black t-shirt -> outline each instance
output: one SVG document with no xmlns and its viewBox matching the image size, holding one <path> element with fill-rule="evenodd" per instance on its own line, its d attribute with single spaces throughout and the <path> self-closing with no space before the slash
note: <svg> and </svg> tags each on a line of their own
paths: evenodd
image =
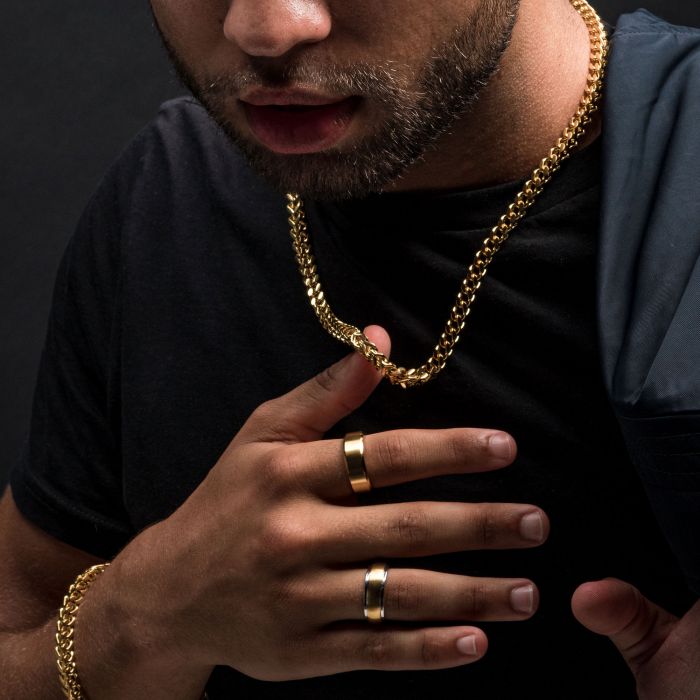
<svg viewBox="0 0 700 700">
<path fill-rule="evenodd" d="M 140 530 L 172 513 L 198 485 L 256 406 L 293 388 L 349 352 L 323 331 L 310 308 L 292 253 L 283 198 L 255 176 L 198 103 L 186 98 L 168 103 L 110 170 L 86 211 L 59 267 L 26 448 L 10 475 L 14 498 L 26 517 L 62 541 L 110 559 Z M 653 517 L 625 449 L 601 379 L 595 321 L 595 264 L 597 248 L 600 148 L 598 141 L 567 161 L 491 264 L 456 352 L 441 375 L 427 386 L 406 391 L 384 383 L 358 411 L 335 427 L 328 436 L 411 427 L 434 428 L 474 426 L 504 429 L 516 438 L 519 450 L 514 466 L 487 474 L 446 476 L 370 492 L 362 497 L 364 504 L 415 500 L 524 502 L 541 506 L 551 518 L 551 536 L 544 546 L 530 550 L 459 553 L 402 562 L 406 566 L 479 576 L 532 577 L 542 592 L 539 612 L 528 622 L 482 624 L 491 641 L 486 658 L 473 665 L 431 672 L 359 672 L 286 683 L 263 683 L 218 666 L 208 686 L 210 698 L 361 698 L 370 691 L 386 698 L 423 698 L 435 693 L 476 698 L 547 697 L 635 697 L 630 673 L 609 640 L 586 632 L 570 614 L 570 594 L 583 581 L 614 575 L 635 584 L 654 601 L 680 613 L 692 599 Z M 309 226 L 327 296 L 338 316 L 357 325 L 381 323 L 393 337 L 393 358 L 407 367 L 422 363 L 433 349 L 473 254 L 523 184 L 517 182 L 471 191 L 380 195 L 341 204 L 309 204 Z"/>
</svg>

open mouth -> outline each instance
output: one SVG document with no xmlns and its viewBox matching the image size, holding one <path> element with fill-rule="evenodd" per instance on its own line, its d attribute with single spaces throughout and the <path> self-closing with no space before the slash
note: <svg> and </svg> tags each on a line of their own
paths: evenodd
<svg viewBox="0 0 700 700">
<path fill-rule="evenodd" d="M 268 105 L 269 108 L 277 111 L 288 112 L 303 112 L 307 111 L 316 110 L 324 106 L 302 105 Z"/>
<path fill-rule="evenodd" d="M 286 104 L 254 105 L 241 100 L 250 128 L 254 135 L 264 146 L 277 153 L 284 154 L 298 154 L 322 151 L 336 145 L 348 131 L 361 103 L 361 97 L 350 97 L 333 103 L 316 105 L 294 104 Z"/>
</svg>

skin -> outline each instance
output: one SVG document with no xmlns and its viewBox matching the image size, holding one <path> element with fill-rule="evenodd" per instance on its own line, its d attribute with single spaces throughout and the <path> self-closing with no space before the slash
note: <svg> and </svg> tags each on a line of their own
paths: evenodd
<svg viewBox="0 0 700 700">
<path fill-rule="evenodd" d="M 382 378 L 362 359 L 353 354 L 310 382 L 256 410 L 200 485 L 172 516 L 150 527 L 131 542 L 93 585 L 80 610 L 84 624 L 76 634 L 76 656 L 85 660 L 96 645 L 91 618 L 106 608 L 115 611 L 112 637 L 125 649 L 158 650 L 157 666 L 204 679 L 215 664 L 227 664 L 255 678 L 285 680 L 363 669 L 401 670 L 446 668 L 478 660 L 487 650 L 487 637 L 473 622 L 525 620 L 536 611 L 537 587 L 527 579 L 475 579 L 410 568 L 410 557 L 466 550 L 535 547 L 548 537 L 548 517 L 534 504 L 414 503 L 358 507 L 348 484 L 340 441 L 324 440 L 324 433 L 364 402 Z M 362 60 L 381 66 L 394 59 L 405 85 L 446 34 L 482 5 L 476 0 L 357 2 L 310 0 L 152 0 L 154 15 L 173 53 L 192 81 L 254 69 L 261 74 L 300 59 L 350 66 Z M 580 99 L 588 73 L 589 37 L 578 15 L 565 0 L 522 0 L 509 44 L 499 59 L 499 68 L 470 108 L 416 161 L 382 187 L 385 191 L 482 186 L 526 176 L 563 130 Z M 571 601 L 574 614 L 588 629 L 612 638 L 635 675 L 641 698 L 687 698 L 700 696 L 698 637 L 700 610 L 697 605 L 680 621 L 655 606 L 627 583 L 608 580 L 582 584 Z M 463 429 L 382 433 L 366 437 L 366 466 L 375 488 L 440 474 L 494 470 L 512 463 L 517 448 L 512 437 L 504 435 L 505 452 L 499 456 L 487 439 L 496 431 Z M 405 566 L 390 569 L 386 593 L 387 623 L 374 629 L 361 619 L 365 562 L 388 557 L 406 558 Z M 81 675 L 88 694 L 99 688 L 103 698 L 128 696 L 129 678 L 106 680 L 103 666 L 85 664 Z M 369 137 L 380 107 L 371 104 L 338 148 L 350 149 Z M 254 139 L 233 99 L 225 116 L 238 138 Z M 390 339 L 375 326 L 365 332 L 386 353 Z M 539 523 L 534 532 L 522 528 L 525 516 Z M 394 627 L 392 620 L 414 621 L 413 629 Z M 442 627 L 429 624 L 438 620 L 465 621 Z M 588 142 L 598 135 L 598 122 L 589 130 Z"/>
<path fill-rule="evenodd" d="M 401 176 L 382 184 L 384 191 L 482 186 L 524 177 L 554 142 L 577 107 L 587 79 L 590 46 L 588 32 L 578 14 L 567 1 L 522 0 L 508 48 L 499 57 L 499 69 L 478 93 L 478 99 Z M 405 77 L 416 71 L 415 56 L 425 62 L 445 26 L 454 28 L 488 4 L 472 0 L 454 0 L 432 3 L 410 0 L 383 3 L 353 2 L 246 0 L 230 3 L 181 3 L 153 0 L 153 10 L 163 33 L 181 64 L 193 77 L 196 65 L 211 73 L 241 69 L 251 60 L 278 64 L 304 58 L 350 65 L 362 56 L 377 64 L 389 58 L 408 68 Z M 661 683 L 678 688 L 678 697 L 688 697 L 686 688 L 698 688 L 698 663 L 689 664 L 689 655 L 699 656 L 697 642 L 679 652 L 679 640 L 699 630 L 697 608 L 680 622 L 644 599 L 635 589 L 621 582 L 585 583 L 572 598 L 573 613 L 588 629 L 611 636 L 638 679 L 640 696 L 656 697 Z M 255 139 L 246 125 L 245 117 L 231 107 L 227 116 L 233 132 L 244 139 Z M 367 121 L 359 120 L 340 149 L 359 143 L 371 133 Z M 582 145 L 590 143 L 600 133 L 600 121 L 597 117 Z M 494 14 L 510 9 L 504 1 Z"/>
<path fill-rule="evenodd" d="M 412 503 L 358 507 L 348 479 L 340 440 L 324 440 L 324 433 L 368 398 L 382 377 L 355 352 L 320 375 L 287 394 L 257 408 L 200 485 L 174 514 L 144 531 L 123 550 L 93 584 L 80 609 L 82 624 L 76 638 L 76 657 L 88 659 L 101 628 L 90 621 L 103 610 L 114 610 L 110 641 L 121 658 L 124 648 L 157 653 L 156 667 L 186 669 L 193 678 L 205 678 L 215 664 L 229 665 L 257 679 L 282 681 L 363 669 L 396 670 L 447 668 L 473 662 L 486 652 L 487 638 L 474 621 L 525 620 L 538 606 L 537 590 L 529 579 L 471 578 L 411 568 L 410 557 L 474 549 L 532 548 L 547 539 L 548 517 L 536 506 L 519 504 Z M 511 436 L 482 428 L 442 430 L 399 430 L 366 436 L 366 467 L 376 488 L 442 474 L 496 470 L 513 462 L 516 446 Z M 405 565 L 390 568 L 385 599 L 387 622 L 375 628 L 363 620 L 362 593 L 366 562 L 383 557 L 405 558 Z M 106 700 L 128 696 L 129 678 L 122 685 L 105 683 L 103 665 L 81 665 L 83 686 Z M 389 352 L 389 337 L 376 325 L 365 330 L 382 351 Z M 504 449 L 498 454 L 488 440 L 494 433 L 504 436 Z M 537 521 L 534 530 L 521 529 L 524 517 Z M 514 600 L 526 598 L 527 609 L 515 610 Z M 414 630 L 394 625 L 392 621 L 415 622 Z M 429 623 L 443 620 L 453 623 L 442 628 Z M 527 595 L 513 597 L 513 591 L 524 589 Z"/>
<path fill-rule="evenodd" d="M 381 190 L 481 186 L 526 176 L 555 142 L 577 107 L 586 85 L 589 61 L 589 33 L 577 12 L 566 1 L 543 3 L 514 0 L 457 0 L 429 3 L 416 0 L 397 2 L 285 2 L 181 3 L 152 0 L 156 20 L 182 78 L 268 179 L 282 191 L 293 189 L 311 197 L 336 199 Z M 334 148 L 312 156 L 275 156 L 258 144 L 238 100 L 249 86 L 311 87 L 327 94 L 359 94 L 365 98 L 359 115 L 346 137 Z M 392 113 L 378 94 L 353 86 L 346 91 L 334 81 L 334 70 L 352 81 L 364 64 L 381 73 L 376 82 L 390 85 L 400 101 L 395 107 L 401 128 L 391 128 L 392 138 L 383 130 L 374 141 L 372 135 L 391 119 Z M 374 174 L 372 166 L 390 160 L 384 150 L 397 132 L 404 146 L 396 156 L 399 165 Z M 434 97 L 419 125 L 409 128 L 404 124 L 425 93 Z M 331 71 L 307 80 L 296 71 Z M 454 94 L 463 94 L 466 104 L 453 105 Z M 462 36 L 456 47 L 449 44 L 456 32 Z M 442 65 L 430 61 L 434 55 L 443 56 Z M 465 74 L 461 81 L 453 77 L 457 69 Z M 292 78 L 285 81 L 283 71 L 292 71 Z M 595 124 L 589 133 L 594 139 L 598 128 Z"/>
</svg>

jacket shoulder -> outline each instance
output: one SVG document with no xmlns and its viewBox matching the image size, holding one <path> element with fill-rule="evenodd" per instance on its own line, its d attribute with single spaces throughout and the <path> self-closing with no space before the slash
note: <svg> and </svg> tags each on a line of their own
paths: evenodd
<svg viewBox="0 0 700 700">
<path fill-rule="evenodd" d="M 700 156 L 700 30 L 667 23 L 644 9 L 620 17 L 612 38 L 603 103 L 601 227 L 598 275 L 599 328 L 605 383 L 615 406 L 628 414 L 657 415 L 700 410 L 700 366 L 695 359 L 700 352 L 700 320 L 696 311 L 700 302 L 700 199 L 697 195 L 697 166 Z"/>
<path fill-rule="evenodd" d="M 615 27 L 615 36 L 626 36 L 638 34 L 677 34 L 693 36 L 700 38 L 700 28 L 674 24 L 667 21 L 655 15 L 648 10 L 642 8 L 629 13 L 625 13 L 620 16 Z"/>
</svg>

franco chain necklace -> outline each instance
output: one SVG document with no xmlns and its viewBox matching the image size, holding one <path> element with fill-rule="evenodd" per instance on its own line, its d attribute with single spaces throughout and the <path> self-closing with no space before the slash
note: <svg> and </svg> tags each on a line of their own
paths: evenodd
<svg viewBox="0 0 700 700">
<path fill-rule="evenodd" d="M 436 376 L 444 367 L 459 340 L 479 288 L 492 260 L 555 173 L 579 143 L 598 108 L 609 47 L 605 29 L 599 16 L 586 0 L 569 0 L 588 26 L 591 48 L 589 73 L 586 89 L 576 112 L 555 145 L 541 162 L 485 240 L 476 255 L 462 283 L 444 330 L 430 358 L 418 368 L 408 369 L 392 363 L 365 335 L 358 327 L 344 322 L 333 313 L 324 294 L 314 257 L 311 251 L 303 202 L 298 194 L 287 194 L 290 231 L 297 263 L 312 307 L 322 325 L 331 336 L 357 350 L 393 384 L 406 388 L 426 383 Z"/>
</svg>

